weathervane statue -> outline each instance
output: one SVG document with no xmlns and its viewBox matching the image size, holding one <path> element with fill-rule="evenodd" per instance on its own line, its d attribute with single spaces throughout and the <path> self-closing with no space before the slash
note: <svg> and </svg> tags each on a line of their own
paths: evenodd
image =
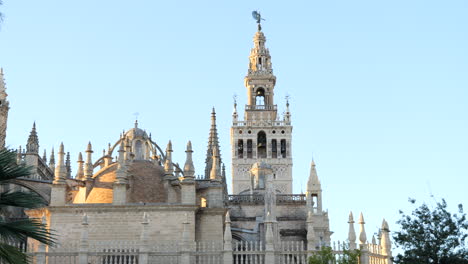
<svg viewBox="0 0 468 264">
<path fill-rule="evenodd" d="M 260 12 L 256 11 L 253 11 L 252 14 L 252 16 L 256 21 L 258 25 L 258 31 L 261 31 L 261 20 L 266 20 L 262 18 Z"/>
</svg>

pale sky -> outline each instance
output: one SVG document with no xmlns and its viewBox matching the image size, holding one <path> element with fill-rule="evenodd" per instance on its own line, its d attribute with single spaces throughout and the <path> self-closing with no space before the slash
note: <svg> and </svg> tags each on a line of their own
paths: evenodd
<svg viewBox="0 0 468 264">
<path fill-rule="evenodd" d="M 0 32 L 0 67 L 4 68 L 10 104 L 7 143 L 11 147 L 25 146 L 32 124 L 36 120 L 41 149 L 57 148 L 62 140 L 75 161 L 79 151 L 84 151 L 89 140 L 93 143 L 95 160 L 109 142 L 115 143 L 122 130 L 132 128 L 136 112 L 141 127 L 152 133 L 153 139 L 164 148 L 170 138 L 173 142 L 175 161 L 184 163 L 186 141 L 193 140 L 196 174 L 203 174 L 211 107 L 216 107 L 222 157 L 227 166 L 230 181 L 230 130 L 233 95 L 237 93 L 240 112 L 246 101 L 246 91 L 243 82 L 256 25 L 251 16 L 252 10 L 259 10 L 266 20 L 262 23 L 277 80 L 275 99 L 281 113 L 284 109 L 284 96 L 290 95 L 293 126 L 294 192 L 305 191 L 311 158 L 315 159 L 323 191 L 324 206 L 329 212 L 334 240 L 345 240 L 347 236 L 347 219 L 349 211 L 364 213 L 369 240 L 385 216 L 392 230 L 397 229 L 398 209 L 411 210 L 407 197 L 430 203 L 445 197 L 453 211 L 459 202 L 468 207 L 468 74 L 468 1 L 403 0 L 385 1 L 251 1 L 65 1 L 57 0 L 29 1 L 5 0 L 0 10 L 5 16 Z"/>
</svg>

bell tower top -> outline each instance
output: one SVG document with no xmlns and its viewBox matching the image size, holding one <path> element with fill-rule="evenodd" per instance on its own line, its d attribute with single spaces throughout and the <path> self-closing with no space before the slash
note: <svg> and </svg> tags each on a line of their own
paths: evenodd
<svg viewBox="0 0 468 264">
<path fill-rule="evenodd" d="M 270 53 L 268 48 L 265 47 L 266 39 L 264 34 L 261 30 L 260 21 L 261 19 L 260 14 L 254 11 L 253 16 L 257 19 L 258 29 L 254 36 L 253 41 L 254 45 L 250 52 L 249 61 L 249 66 L 247 74 L 244 80 L 244 84 L 247 89 L 247 97 L 248 99 L 246 107 L 245 118 L 247 120 L 252 120 L 256 114 L 260 114 L 266 117 L 270 120 L 275 120 L 277 115 L 277 108 L 274 102 L 274 87 L 276 83 L 276 77 L 273 72 Z"/>
<path fill-rule="evenodd" d="M 262 177 L 255 177 L 259 163 L 271 168 L 272 183 L 276 191 L 287 194 L 292 192 L 292 159 L 291 144 L 292 134 L 291 115 L 288 107 L 289 103 L 286 104 L 286 111 L 282 120 L 277 115 L 277 106 L 274 102 L 274 92 L 276 81 L 276 77 L 273 72 L 270 53 L 265 44 L 266 38 L 260 23 L 262 19 L 259 13 L 255 11 L 251 13 L 259 26 L 253 37 L 253 47 L 250 51 L 248 70 L 244 80 L 244 84 L 247 90 L 247 102 L 244 113 L 244 119 L 238 116 L 236 99 L 234 103 L 233 122 L 231 130 L 232 171 L 233 194 L 245 194 L 250 192 L 263 184 Z"/>
</svg>

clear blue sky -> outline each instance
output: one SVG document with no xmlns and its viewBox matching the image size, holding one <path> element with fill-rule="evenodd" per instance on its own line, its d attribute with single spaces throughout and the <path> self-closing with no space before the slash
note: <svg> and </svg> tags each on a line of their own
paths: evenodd
<svg viewBox="0 0 468 264">
<path fill-rule="evenodd" d="M 183 164 L 185 143 L 192 139 L 198 175 L 203 172 L 211 107 L 216 106 L 223 158 L 229 169 L 230 149 L 229 135 L 233 94 L 237 94 L 240 106 L 246 103 L 246 94 L 242 79 L 247 71 L 248 57 L 256 27 L 250 11 L 258 9 L 266 19 L 263 26 L 277 79 L 276 102 L 284 110 L 284 95 L 290 94 L 293 123 L 294 189 L 296 193 L 305 188 L 311 157 L 315 159 L 324 194 L 324 207 L 328 208 L 335 240 L 346 239 L 348 211 L 364 212 L 369 239 L 385 216 L 389 221 L 391 229 L 395 229 L 399 209 L 409 210 L 408 197 L 432 203 L 431 193 L 437 198 L 446 198 L 453 209 L 458 202 L 468 206 L 468 74 L 468 1 L 405 1 L 276 1 L 186 1 L 19 1 L 5 0 L 0 9 L 6 16 L 0 30 L 0 66 L 4 68 L 11 108 L 6 141 L 12 148 L 25 145 L 32 123 L 36 120 L 41 148 L 57 148 L 62 140 L 74 161 L 90 139 L 93 144 L 96 159 L 108 142 L 116 142 L 121 131 L 133 127 L 134 112 L 139 112 L 140 126 L 150 132 L 162 147 L 171 138 L 175 149 L 175 159 Z"/>
</svg>

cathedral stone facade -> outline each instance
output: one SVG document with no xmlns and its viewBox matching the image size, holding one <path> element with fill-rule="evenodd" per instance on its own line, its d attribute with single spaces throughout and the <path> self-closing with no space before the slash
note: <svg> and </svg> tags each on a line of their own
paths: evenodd
<svg viewBox="0 0 468 264">
<path fill-rule="evenodd" d="M 134 126 L 121 134 L 116 133 L 115 142 L 101 155 L 97 156 L 91 143 L 78 156 L 78 167 L 75 175 L 71 175 L 71 162 L 65 146 L 61 143 L 56 156 L 53 149 L 47 162 L 46 152 L 40 157 L 38 135 L 34 124 L 25 149 L 17 150 L 17 162 L 29 165 L 35 169 L 29 178 L 16 180 L 15 184 L 25 189 L 37 192 L 49 205 L 44 208 L 26 212 L 28 216 L 41 218 L 57 234 L 58 246 L 48 248 L 31 240 L 27 247 L 35 263 L 181 263 L 307 263 L 307 257 L 324 246 L 334 246 L 333 251 L 339 257 L 345 244 L 332 244 L 328 214 L 322 207 L 322 191 L 314 161 L 310 165 L 310 173 L 305 194 L 292 194 L 292 124 L 288 101 L 283 116 L 279 116 L 274 94 L 276 78 L 273 72 L 271 56 L 266 45 L 266 38 L 260 26 L 254 36 L 249 58 L 249 66 L 244 82 L 248 95 L 243 118 L 239 116 L 235 102 L 231 129 L 232 193 L 228 191 L 216 124 L 216 112 L 212 110 L 205 167 L 202 176 L 195 177 L 191 141 L 187 143 L 185 161 L 179 164 L 172 159 L 172 142 L 165 144 L 165 149 L 135 122 Z M 388 227 L 384 220 L 378 241 L 367 242 L 363 219 L 360 215 L 359 247 L 356 242 L 353 217 L 350 213 L 347 247 L 362 249 L 361 263 L 390 263 L 391 254 Z M 0 78 L 0 145 L 4 146 L 9 105 L 2 70 Z"/>
</svg>

